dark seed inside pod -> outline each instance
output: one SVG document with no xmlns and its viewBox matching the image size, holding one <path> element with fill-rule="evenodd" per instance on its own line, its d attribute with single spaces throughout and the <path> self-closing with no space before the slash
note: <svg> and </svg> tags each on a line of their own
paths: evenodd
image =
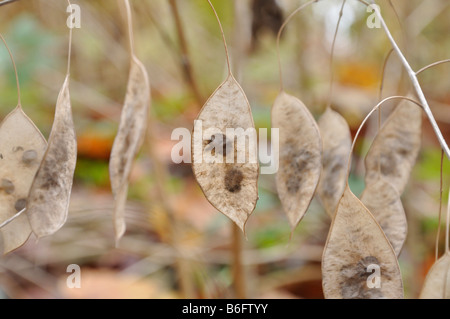
<svg viewBox="0 0 450 319">
<path fill-rule="evenodd" d="M 243 173 L 240 170 L 233 168 L 226 173 L 225 180 L 225 186 L 228 191 L 232 193 L 240 192 L 242 183 L 244 177 Z"/>
<path fill-rule="evenodd" d="M 15 208 L 17 212 L 18 212 L 22 211 L 26 206 L 27 202 L 28 201 L 24 198 L 17 200 L 15 204 Z"/>
<path fill-rule="evenodd" d="M 14 184 L 9 180 L 7 179 L 2 179 L 1 184 L 1 189 L 2 189 L 8 194 L 12 194 L 14 192 L 15 188 Z"/>
<path fill-rule="evenodd" d="M 28 150 L 24 152 L 22 156 L 22 161 L 26 164 L 30 164 L 37 159 L 37 155 L 38 155 L 36 151 L 34 150 Z"/>
</svg>

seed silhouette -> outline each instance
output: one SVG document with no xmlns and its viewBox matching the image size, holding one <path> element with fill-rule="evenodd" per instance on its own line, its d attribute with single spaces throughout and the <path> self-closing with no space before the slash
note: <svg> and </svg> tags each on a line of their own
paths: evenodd
<svg viewBox="0 0 450 319">
<path fill-rule="evenodd" d="M 347 162 L 351 147 L 351 136 L 349 126 L 343 117 L 338 113 L 330 108 L 327 109 L 319 120 L 318 124 L 323 143 L 323 157 L 322 162 L 323 168 L 317 191 L 320 199 L 326 211 L 330 217 L 333 217 L 339 200 L 343 193 L 347 180 Z"/>
<path fill-rule="evenodd" d="M 366 185 L 370 184 L 377 181 L 380 175 L 395 187 L 400 194 L 402 194 L 406 185 L 420 149 L 421 142 L 422 120 L 422 112 L 420 107 L 406 101 L 401 101 L 389 117 L 375 138 L 365 160 L 366 174 L 365 179 Z"/>
<path fill-rule="evenodd" d="M 331 227 L 325 247 L 322 260 L 323 291 L 326 298 L 336 299 L 347 298 L 385 298 L 394 299 L 403 298 L 403 285 L 399 267 L 395 253 L 384 233 L 373 216 L 351 191 L 347 185 L 339 202 Z M 366 275 L 362 270 L 372 260 L 380 269 L 381 288 L 374 288 L 376 291 L 369 290 L 364 287 L 364 280 Z"/>
<path fill-rule="evenodd" d="M 279 157 L 280 165 L 277 173 L 276 180 L 278 195 L 289 220 L 292 230 L 296 227 L 306 212 L 314 195 L 320 177 L 321 169 L 322 142 L 317 124 L 307 108 L 300 100 L 282 91 L 276 99 L 272 109 L 272 128 L 279 128 L 279 154 L 274 154 Z"/>
<path fill-rule="evenodd" d="M 399 193 L 391 184 L 380 177 L 380 179 L 374 183 L 367 185 L 361 197 L 362 202 L 372 214 L 380 225 L 398 257 L 405 241 L 407 233 L 407 221 Z"/>
</svg>

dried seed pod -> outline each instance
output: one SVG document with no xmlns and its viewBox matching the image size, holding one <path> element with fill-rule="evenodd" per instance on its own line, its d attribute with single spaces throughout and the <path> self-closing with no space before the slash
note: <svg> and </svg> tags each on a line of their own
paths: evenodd
<svg viewBox="0 0 450 319">
<path fill-rule="evenodd" d="M 375 138 L 365 160 L 366 174 L 365 178 L 366 186 L 377 181 L 380 174 L 383 178 L 389 182 L 402 194 L 406 185 L 420 149 L 421 141 L 422 119 L 422 113 L 421 108 L 414 104 L 402 101 L 391 114 Z"/>
<path fill-rule="evenodd" d="M 280 165 L 277 173 L 276 180 L 278 194 L 283 207 L 287 215 L 292 229 L 294 230 L 306 212 L 314 195 L 321 173 L 321 169 L 322 143 L 318 127 L 313 117 L 307 108 L 299 99 L 282 91 L 276 99 L 272 109 L 272 128 L 279 128 L 279 154 L 274 155 L 279 157 Z"/>
<path fill-rule="evenodd" d="M 24 208 L 23 201 L 28 195 L 31 185 L 47 146 L 46 140 L 34 124 L 26 115 L 19 106 L 8 115 L 0 125 L 0 177 L 1 181 L 0 186 L 0 223 L 6 221 Z M 3 239 L 3 252 L 7 253 L 23 245 L 31 234 L 31 230 L 26 213 L 19 216 L 0 229 Z M 24 149 L 32 149 L 35 153 L 36 157 L 34 161 L 25 165 L 22 160 Z"/>
<path fill-rule="evenodd" d="M 381 178 L 379 180 L 372 184 L 367 185 L 361 197 L 362 202 L 375 218 L 383 230 L 386 236 L 389 240 L 397 256 L 399 255 L 405 241 L 407 233 L 407 221 L 399 193 L 390 183 Z"/>
<path fill-rule="evenodd" d="M 447 251 L 436 263 L 432 266 L 427 275 L 419 297 L 421 299 L 450 299 L 450 252 Z"/>
<path fill-rule="evenodd" d="M 387 298 L 392 299 L 403 298 L 403 287 L 401 274 L 395 253 L 384 233 L 372 215 L 351 191 L 347 185 L 336 211 L 327 240 L 322 259 L 323 290 L 326 298 L 337 299 L 372 299 Z M 378 280 L 379 286 L 375 285 Z"/>
<path fill-rule="evenodd" d="M 340 114 L 328 107 L 319 120 L 318 124 L 323 143 L 323 153 L 322 162 L 323 168 L 317 191 L 318 195 L 326 211 L 330 217 L 333 217 L 338 203 L 344 191 L 347 180 L 347 165 L 352 143 L 350 130 L 347 122 Z"/>
<path fill-rule="evenodd" d="M 114 207 L 114 221 L 116 242 L 125 234 L 126 227 L 124 214 L 128 188 L 128 181 L 134 159 L 138 152 L 142 144 L 147 124 L 150 101 L 150 87 L 148 75 L 144 65 L 133 55 L 130 72 L 128 86 L 117 135 L 112 148 L 109 167 L 111 186 L 113 195 L 115 200 Z"/>
<path fill-rule="evenodd" d="M 48 146 L 34 180 L 32 184 L 28 198 L 27 212 L 32 229 L 38 238 L 52 234 L 59 230 L 64 224 L 67 218 L 70 198 L 77 155 L 77 144 L 72 115 L 69 88 L 69 76 L 66 77 L 58 97 L 56 105 L 55 116 L 49 139 Z"/>
<path fill-rule="evenodd" d="M 241 87 L 230 73 L 228 77 L 219 87 L 207 101 L 200 112 L 195 123 L 192 140 L 192 163 L 193 171 L 198 183 L 209 202 L 217 209 L 232 220 L 243 230 L 249 216 L 255 208 L 258 197 L 257 183 L 259 170 L 259 165 L 257 160 L 256 133 L 249 103 Z M 242 137 L 246 138 L 247 132 L 249 141 L 248 146 L 240 148 L 238 143 Z M 204 140 L 203 132 L 210 132 L 214 130 L 214 140 L 210 135 L 206 137 L 210 142 Z M 227 136 L 227 129 L 234 129 L 234 136 Z M 210 145 L 213 140 L 215 144 L 214 148 L 219 151 L 212 152 Z M 238 160 L 239 154 L 245 155 L 243 162 Z M 223 137 L 220 145 L 216 145 L 220 136 Z M 230 150 L 228 145 L 232 145 L 234 149 Z"/>
</svg>

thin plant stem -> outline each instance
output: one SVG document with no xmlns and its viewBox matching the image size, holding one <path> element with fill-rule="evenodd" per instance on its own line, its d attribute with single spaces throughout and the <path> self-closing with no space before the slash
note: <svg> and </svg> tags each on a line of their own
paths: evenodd
<svg viewBox="0 0 450 319">
<path fill-rule="evenodd" d="M 71 59 L 72 47 L 72 43 L 73 29 L 71 28 L 69 28 L 69 41 L 68 56 L 68 60 L 67 71 L 66 76 L 69 76 L 70 74 Z M 67 0 L 70 8 L 71 6 L 70 0 Z"/>
<path fill-rule="evenodd" d="M 449 191 L 449 201 L 447 209 L 446 224 L 445 248 L 445 253 L 448 254 L 450 253 L 450 248 L 449 250 L 450 242 L 449 244 L 450 238 L 450 189 Z"/>
<path fill-rule="evenodd" d="M 0 224 L 0 229 L 6 226 L 13 221 L 22 215 L 26 210 L 26 208 L 23 209 L 11 217 Z"/>
<path fill-rule="evenodd" d="M 283 82 L 282 69 L 280 53 L 280 41 L 281 35 L 285 27 L 296 14 L 308 6 L 314 3 L 320 1 L 318 0 L 312 0 L 302 5 L 292 12 L 286 19 L 280 28 L 278 32 L 276 42 L 277 56 L 279 69 L 280 87 L 280 91 L 284 91 Z"/>
<path fill-rule="evenodd" d="M 170 7 L 174 18 L 179 41 L 181 53 L 181 62 L 185 78 L 192 91 L 199 106 L 203 105 L 204 99 L 200 93 L 198 85 L 194 75 L 191 61 L 186 38 L 180 15 L 177 3 L 177 0 L 169 0 Z"/>
<path fill-rule="evenodd" d="M 17 0 L 3 0 L 5 1 L 0 1 L 0 6 L 1 6 L 13 3 L 14 2 L 19 1 Z"/>
<path fill-rule="evenodd" d="M 373 113 L 378 110 L 378 108 L 382 106 L 385 102 L 396 99 L 401 99 L 409 101 L 423 108 L 421 104 L 414 100 L 405 96 L 392 96 L 384 99 L 377 104 L 372 109 L 366 116 L 360 125 L 356 133 L 352 143 L 351 149 L 349 155 L 347 167 L 347 176 L 349 176 L 350 172 L 351 164 L 351 160 L 355 145 L 358 137 L 361 131 L 365 124 Z M 347 184 L 348 182 L 348 177 L 347 179 Z"/>
<path fill-rule="evenodd" d="M 381 23 L 381 25 L 385 32 L 394 50 L 397 54 L 406 70 L 409 77 L 411 81 L 413 87 L 417 95 L 425 113 L 426 114 L 443 150 L 448 158 L 450 159 L 450 150 L 445 140 L 433 115 L 427 100 L 424 94 L 416 75 L 416 72 L 413 70 L 400 49 L 397 44 L 385 22 L 378 7 L 373 7 L 374 10 L 377 16 Z"/>
<path fill-rule="evenodd" d="M 15 62 L 11 51 L 7 44 L 6 40 L 5 39 L 1 33 L 0 32 L 0 37 L 4 44 L 8 52 L 13 65 L 14 70 L 16 79 L 17 90 L 18 96 L 18 107 L 21 108 L 21 94 L 20 90 L 19 79 L 17 70 Z"/>
<path fill-rule="evenodd" d="M 439 247 L 440 231 L 441 227 L 442 211 L 442 203 L 443 183 L 443 165 L 444 153 L 442 149 L 441 151 L 440 172 L 440 179 L 439 206 L 438 227 L 437 231 L 435 245 L 435 258 L 436 262 L 438 260 L 439 252 Z"/>
<path fill-rule="evenodd" d="M 134 42 L 133 25 L 132 15 L 131 11 L 131 7 L 129 1 L 130 0 L 124 0 L 126 11 L 127 21 L 128 29 L 128 33 L 130 49 L 131 57 L 134 58 L 135 56 L 135 46 Z"/>
<path fill-rule="evenodd" d="M 327 100 L 327 105 L 326 109 L 331 107 L 331 103 L 333 91 L 334 83 L 334 74 L 333 65 L 335 46 L 336 41 L 339 28 L 342 19 L 344 7 L 345 7 L 346 0 L 343 0 L 339 13 L 339 15 L 334 35 L 331 48 L 329 65 L 330 69 L 330 82 L 328 95 Z"/>
<path fill-rule="evenodd" d="M 450 59 L 446 59 L 444 60 L 438 61 L 430 64 L 422 68 L 418 71 L 417 70 L 416 75 L 418 75 L 424 71 L 432 67 L 442 64 L 450 62 Z"/>
<path fill-rule="evenodd" d="M 243 244 L 243 238 L 242 233 L 239 227 L 232 221 L 232 242 L 233 266 L 232 270 L 233 274 L 233 286 L 236 298 L 241 299 L 247 299 L 246 283 L 245 271 L 242 260 Z"/>
<path fill-rule="evenodd" d="M 216 10 L 215 9 L 210 0 L 206 0 L 209 4 L 214 13 L 219 26 L 222 37 L 223 42 L 225 51 L 226 57 L 227 66 L 229 75 L 232 75 L 232 71 L 231 67 L 230 58 L 227 45 L 225 36 L 223 28 L 220 20 Z"/>
<path fill-rule="evenodd" d="M 380 83 L 379 96 L 378 100 L 381 100 L 382 96 L 382 92 L 384 87 L 385 71 L 386 71 L 387 63 L 393 51 L 393 49 L 391 49 L 386 56 L 383 65 Z M 381 128 L 381 120 L 382 112 L 381 108 L 379 108 L 377 114 L 378 112 L 377 127 L 377 131 L 379 132 Z M 377 168 L 379 178 L 381 175 L 381 154 L 378 154 L 378 168 Z"/>
</svg>

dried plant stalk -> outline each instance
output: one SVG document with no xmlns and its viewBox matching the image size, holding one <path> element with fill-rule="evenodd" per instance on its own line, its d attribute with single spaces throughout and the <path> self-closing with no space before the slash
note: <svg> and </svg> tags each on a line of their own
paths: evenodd
<svg viewBox="0 0 450 319">
<path fill-rule="evenodd" d="M 115 200 L 114 211 L 114 224 L 116 241 L 122 237 L 126 229 L 124 214 L 128 188 L 128 182 L 133 162 L 142 144 L 147 124 L 150 101 L 150 87 L 148 75 L 144 65 L 137 58 L 133 56 L 125 101 L 121 116 L 118 132 L 113 145 L 111 153 L 109 169 L 112 192 Z"/>
<path fill-rule="evenodd" d="M 328 108 L 321 117 L 318 123 L 323 143 L 323 157 L 322 162 L 323 168 L 317 191 L 320 199 L 326 211 L 330 217 L 333 217 L 339 201 L 344 191 L 347 180 L 347 163 L 351 148 L 351 136 L 348 124 L 344 118 L 338 113 L 330 108 Z"/>
<path fill-rule="evenodd" d="M 274 155 L 279 157 L 280 165 L 276 178 L 277 190 L 283 207 L 288 217 L 292 230 L 294 230 L 303 217 L 307 210 L 313 197 L 318 184 L 321 172 L 322 142 L 318 127 L 313 117 L 305 105 L 297 98 L 282 91 L 275 101 L 272 110 L 272 128 L 279 128 L 279 154 Z"/>
<path fill-rule="evenodd" d="M 77 154 L 77 144 L 72 115 L 69 88 L 69 76 L 67 75 L 61 90 L 59 94 L 56 106 L 55 117 L 49 139 L 48 146 L 34 180 L 32 184 L 28 198 L 27 208 L 30 224 L 34 233 L 39 237 L 50 235 L 54 233 L 61 228 L 67 219 L 74 172 L 76 164 Z"/>
<path fill-rule="evenodd" d="M 248 101 L 241 87 L 230 73 L 228 77 L 219 87 L 207 101 L 200 112 L 195 123 L 192 141 L 193 172 L 208 201 L 217 209 L 232 220 L 244 231 L 246 221 L 255 208 L 258 197 L 257 184 L 259 169 L 255 136 L 249 135 L 248 146 L 243 149 L 238 149 L 238 139 L 247 138 L 245 131 L 255 132 L 253 119 Z M 210 132 L 214 130 L 215 134 L 207 136 L 206 142 L 201 132 Z M 227 136 L 227 129 L 234 129 L 234 136 Z M 245 154 L 245 161 L 239 161 L 237 154 Z M 215 143 L 214 139 L 221 140 Z M 227 157 L 232 159 L 227 161 Z"/>
<path fill-rule="evenodd" d="M 32 183 L 47 146 L 47 142 L 39 130 L 23 111 L 20 104 L 4 119 L 0 125 L 0 222 L 6 221 L 21 211 L 26 207 L 28 194 Z M 5 254 L 23 245 L 31 234 L 31 229 L 26 212 L 25 212 L 0 229 L 3 237 L 3 251 Z"/>
<path fill-rule="evenodd" d="M 405 241 L 407 233 L 407 222 L 406 217 L 398 191 L 388 182 L 381 178 L 377 182 L 367 185 L 361 197 L 361 201 L 372 214 L 380 225 L 398 257 Z"/>
<path fill-rule="evenodd" d="M 399 267 L 395 253 L 384 233 L 373 216 L 351 191 L 347 185 L 336 211 L 327 240 L 322 259 L 323 289 L 326 298 L 339 299 L 376 299 L 385 298 L 394 299 L 403 298 L 403 285 Z M 379 269 L 379 288 L 369 286 L 370 277 L 375 269 Z"/>
<path fill-rule="evenodd" d="M 367 186 L 377 181 L 380 175 L 389 182 L 402 194 L 408 181 L 412 169 L 414 165 L 420 149 L 421 143 L 422 119 L 422 112 L 420 107 L 402 100 L 386 121 L 374 140 L 365 160 L 366 173 L 365 180 Z"/>
</svg>

